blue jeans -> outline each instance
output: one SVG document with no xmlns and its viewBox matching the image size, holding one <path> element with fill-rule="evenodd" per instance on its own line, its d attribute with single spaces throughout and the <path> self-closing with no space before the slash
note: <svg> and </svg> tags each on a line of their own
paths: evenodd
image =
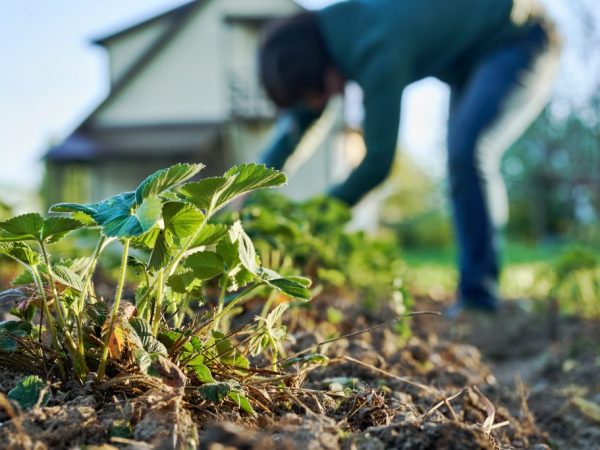
<svg viewBox="0 0 600 450">
<path fill-rule="evenodd" d="M 507 218 L 507 200 L 505 187 L 500 172 L 501 156 L 539 114 L 547 102 L 558 63 L 560 51 L 559 45 L 554 45 L 548 34 L 542 26 L 536 26 L 523 40 L 498 48 L 483 58 L 471 71 L 467 79 L 459 85 L 451 85 L 451 97 L 447 139 L 450 192 L 455 231 L 458 242 L 460 279 L 458 289 L 458 301 L 466 306 L 494 310 L 498 305 L 497 287 L 500 269 L 499 260 L 499 233 Z"/>
</svg>

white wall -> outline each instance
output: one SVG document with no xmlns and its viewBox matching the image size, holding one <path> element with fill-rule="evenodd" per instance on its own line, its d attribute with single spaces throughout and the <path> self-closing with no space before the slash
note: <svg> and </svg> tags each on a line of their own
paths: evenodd
<svg viewBox="0 0 600 450">
<path fill-rule="evenodd" d="M 111 85 L 116 81 L 120 79 L 123 75 L 154 42 L 165 30 L 168 25 L 168 20 L 163 19 L 148 24 L 136 30 L 129 32 L 123 36 L 111 40 L 106 43 L 110 58 L 110 71 Z"/>
<path fill-rule="evenodd" d="M 298 10 L 298 6 L 290 0 L 212 0 L 198 7 L 174 38 L 159 52 L 129 85 L 107 103 L 95 116 L 96 125 L 106 126 L 115 125 L 137 125 L 151 123 L 214 121 L 226 121 L 229 111 L 229 94 L 227 84 L 230 52 L 227 46 L 227 25 L 224 20 L 227 15 L 274 16 L 288 14 Z"/>
</svg>

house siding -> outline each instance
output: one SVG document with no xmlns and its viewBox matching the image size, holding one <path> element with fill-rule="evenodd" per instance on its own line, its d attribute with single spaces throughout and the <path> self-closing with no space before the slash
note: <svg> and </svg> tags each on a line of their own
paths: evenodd
<svg viewBox="0 0 600 450">
<path fill-rule="evenodd" d="M 206 122 L 226 121 L 229 117 L 230 108 L 228 78 L 230 51 L 228 47 L 228 26 L 224 19 L 229 15 L 275 16 L 295 12 L 300 8 L 292 2 L 277 0 L 214 0 L 195 8 L 175 35 L 124 88 L 101 108 L 94 117 L 94 126 L 139 125 L 151 123 Z"/>
<path fill-rule="evenodd" d="M 164 17 L 162 20 L 149 23 L 141 28 L 133 30 L 121 37 L 111 40 L 106 43 L 106 47 L 108 51 L 110 60 L 110 65 L 109 69 L 110 73 L 111 86 L 123 77 L 123 76 L 154 42 L 164 33 L 168 26 L 168 21 Z"/>
</svg>

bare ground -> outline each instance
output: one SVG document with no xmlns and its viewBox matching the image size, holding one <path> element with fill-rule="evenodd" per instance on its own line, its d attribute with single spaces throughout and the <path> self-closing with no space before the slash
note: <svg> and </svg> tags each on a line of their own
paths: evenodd
<svg viewBox="0 0 600 450">
<path fill-rule="evenodd" d="M 414 336 L 401 346 L 397 337 L 387 326 L 319 348 L 331 358 L 330 365 L 312 370 L 301 389 L 288 388 L 267 407 L 254 417 L 245 416 L 227 404 L 217 406 L 206 403 L 189 390 L 181 391 L 137 381 L 92 389 L 71 383 L 51 382 L 51 403 L 27 412 L 11 411 L 5 404 L 0 411 L 0 449 L 115 449 L 186 449 L 198 446 L 202 449 L 355 449 L 359 450 L 400 449 L 488 449 L 529 448 L 594 449 L 600 441 L 600 425 L 594 405 L 600 404 L 599 323 L 509 307 L 495 318 L 473 314 L 454 323 L 437 316 L 420 316 L 413 319 Z M 392 316 L 388 313 L 370 314 L 342 300 L 332 299 L 315 303 L 315 308 L 301 314 L 299 323 L 290 325 L 297 339 L 292 352 L 322 341 L 337 329 L 324 320 L 326 307 L 334 306 L 345 313 L 340 328 L 343 334 L 365 329 Z M 0 370 L 0 392 L 7 393 L 21 376 L 5 368 Z M 416 310 L 440 310 L 444 306 L 425 298 L 418 300 Z"/>
</svg>

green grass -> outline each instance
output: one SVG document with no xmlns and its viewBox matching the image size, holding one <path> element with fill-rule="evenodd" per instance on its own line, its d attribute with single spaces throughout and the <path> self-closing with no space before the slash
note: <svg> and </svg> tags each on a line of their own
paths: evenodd
<svg viewBox="0 0 600 450">
<path fill-rule="evenodd" d="M 502 250 L 502 261 L 501 293 L 506 298 L 540 298 L 548 289 L 544 284 L 548 272 L 548 268 L 555 264 L 565 252 L 579 244 L 574 241 L 567 241 L 555 243 L 532 244 L 513 240 L 507 240 Z M 427 295 L 435 299 L 449 299 L 454 296 L 458 275 L 456 261 L 456 246 L 450 246 L 439 249 L 427 248 L 404 249 L 403 255 L 406 264 L 405 281 L 413 293 L 419 295 Z M 589 245 L 581 245 L 589 250 Z M 599 247 L 596 254 L 600 254 Z"/>
<path fill-rule="evenodd" d="M 501 252 L 501 256 L 504 268 L 515 265 L 538 263 L 542 262 L 547 263 L 555 262 L 563 252 L 579 244 L 574 241 L 566 241 L 558 243 L 530 243 L 513 240 L 509 240 L 505 242 Z M 415 248 L 403 250 L 403 256 L 408 266 L 412 267 L 429 266 L 438 267 L 455 268 L 457 258 L 455 246 L 449 246 L 438 249 L 430 248 Z M 600 255 L 600 245 L 597 250 Z M 589 244 L 584 246 L 589 248 Z"/>
</svg>

